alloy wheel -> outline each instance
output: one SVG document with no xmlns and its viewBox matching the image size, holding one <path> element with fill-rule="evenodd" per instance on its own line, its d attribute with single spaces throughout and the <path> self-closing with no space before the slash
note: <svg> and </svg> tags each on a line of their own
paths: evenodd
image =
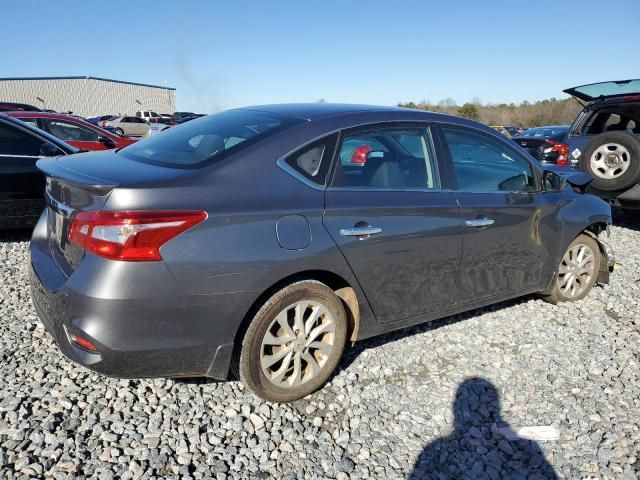
<svg viewBox="0 0 640 480">
<path fill-rule="evenodd" d="M 562 296 L 569 299 L 574 298 L 580 295 L 587 289 L 588 289 L 592 279 L 596 273 L 595 268 L 596 264 L 595 259 L 595 255 L 590 246 L 581 243 L 577 243 L 570 248 L 565 254 L 559 267 L 558 282 L 558 287 Z"/>
<path fill-rule="evenodd" d="M 316 377 L 328 360 L 335 344 L 335 321 L 325 306 L 315 301 L 300 301 L 286 307 L 274 318 L 264 335 L 261 345 L 260 362 L 263 373 L 270 382 L 281 388 L 290 388 L 297 387 Z"/>
</svg>

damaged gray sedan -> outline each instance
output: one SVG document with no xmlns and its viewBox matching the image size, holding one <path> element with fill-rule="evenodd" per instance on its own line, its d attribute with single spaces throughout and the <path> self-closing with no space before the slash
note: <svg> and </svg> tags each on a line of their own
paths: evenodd
<svg viewBox="0 0 640 480">
<path fill-rule="evenodd" d="M 206 376 L 225 380 L 231 371 L 258 395 L 270 401 L 291 401 L 312 393 L 329 379 L 348 343 L 522 295 L 537 293 L 553 302 L 581 300 L 597 281 L 607 282 L 612 260 L 598 237 L 611 224 L 611 208 L 603 201 L 584 192 L 592 178 L 583 173 L 542 165 L 491 128 L 461 118 L 398 108 L 322 104 L 246 107 L 197 119 L 122 149 L 38 161 L 38 166 L 47 176 L 47 207 L 32 235 L 30 265 L 34 304 L 44 324 L 68 358 L 98 372 L 119 377 Z"/>
</svg>

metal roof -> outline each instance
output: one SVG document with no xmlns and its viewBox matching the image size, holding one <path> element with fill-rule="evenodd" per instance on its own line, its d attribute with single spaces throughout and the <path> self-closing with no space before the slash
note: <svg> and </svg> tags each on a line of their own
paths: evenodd
<svg viewBox="0 0 640 480">
<path fill-rule="evenodd" d="M 147 87 L 164 89 L 171 90 L 177 90 L 173 87 L 169 87 L 147 84 L 117 80 L 103 78 L 99 77 L 87 76 L 58 76 L 56 77 L 12 77 L 0 78 L 0 81 L 10 81 L 33 80 L 66 80 L 89 79 L 116 83 L 133 85 Z"/>
</svg>

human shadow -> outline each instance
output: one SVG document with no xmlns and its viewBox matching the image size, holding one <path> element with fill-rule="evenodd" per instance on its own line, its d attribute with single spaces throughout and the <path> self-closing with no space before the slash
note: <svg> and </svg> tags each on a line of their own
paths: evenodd
<svg viewBox="0 0 640 480">
<path fill-rule="evenodd" d="M 426 446 L 415 463 L 414 469 L 408 478 L 412 480 L 432 479 L 436 480 L 457 479 L 523 479 L 537 480 L 558 478 L 553 468 L 545 459 L 541 449 L 535 441 L 520 439 L 510 440 L 497 430 L 508 425 L 501 418 L 499 394 L 491 382 L 481 378 L 472 378 L 466 380 L 458 387 L 453 407 L 455 429 L 452 434 L 438 439 Z"/>
</svg>

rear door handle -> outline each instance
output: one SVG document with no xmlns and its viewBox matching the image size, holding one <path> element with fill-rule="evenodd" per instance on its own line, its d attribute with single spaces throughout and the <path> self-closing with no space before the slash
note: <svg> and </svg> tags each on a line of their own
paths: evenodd
<svg viewBox="0 0 640 480">
<path fill-rule="evenodd" d="M 365 226 L 361 227 L 354 227 L 344 228 L 340 229 L 340 236 L 354 236 L 359 237 L 364 240 L 372 235 L 374 235 L 381 233 L 382 229 L 378 227 L 370 226 Z"/>
<path fill-rule="evenodd" d="M 495 222 L 495 220 L 488 218 L 478 218 L 476 219 L 466 220 L 464 225 L 471 227 L 485 227 L 493 225 Z"/>
</svg>

